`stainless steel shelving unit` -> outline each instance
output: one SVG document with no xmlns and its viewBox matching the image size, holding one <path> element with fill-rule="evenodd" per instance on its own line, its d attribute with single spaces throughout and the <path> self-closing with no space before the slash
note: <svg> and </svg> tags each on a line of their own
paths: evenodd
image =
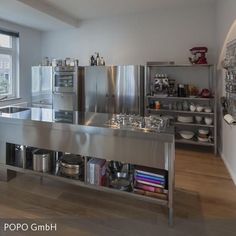
<svg viewBox="0 0 236 236">
<path fill-rule="evenodd" d="M 170 115 L 175 118 L 176 136 L 176 143 L 180 143 L 189 145 L 193 145 L 213 147 L 215 155 L 217 154 L 217 98 L 215 93 L 216 89 L 215 70 L 214 65 L 207 64 L 207 65 L 176 64 L 167 64 L 161 65 L 153 63 L 147 63 L 146 71 L 145 86 L 145 115 Z M 172 72 L 172 78 L 170 79 L 174 79 L 174 71 L 182 72 L 184 74 L 187 69 L 189 74 L 192 72 L 189 70 L 194 70 L 195 76 L 198 71 L 207 70 L 205 78 L 198 78 L 204 80 L 207 86 L 206 86 L 214 95 L 214 97 L 207 98 L 197 97 L 183 97 L 161 96 L 151 94 L 151 86 L 152 78 L 153 74 L 165 71 Z M 189 110 L 180 110 L 158 109 L 154 109 L 149 107 L 150 101 L 156 101 L 154 100 L 166 103 L 181 102 L 185 101 L 194 103 L 207 104 L 212 107 L 213 111 L 209 113 L 203 112 L 192 112 Z M 213 142 L 200 142 L 196 139 L 188 140 L 178 138 L 178 130 L 185 128 L 188 130 L 195 130 L 198 128 L 206 128 L 210 129 L 212 135 L 214 140 Z M 177 115 L 192 116 L 196 116 L 209 117 L 213 118 L 213 125 L 208 125 L 204 123 L 184 123 L 176 121 Z M 189 78 L 183 77 L 181 83 L 190 84 Z M 178 83 L 178 80 L 175 81 Z"/>
</svg>

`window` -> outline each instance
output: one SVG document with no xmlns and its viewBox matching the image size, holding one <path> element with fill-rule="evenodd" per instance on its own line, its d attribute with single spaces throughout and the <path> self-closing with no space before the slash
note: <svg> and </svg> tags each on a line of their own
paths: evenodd
<svg viewBox="0 0 236 236">
<path fill-rule="evenodd" d="M 17 33 L 10 32 L 3 30 L 0 29 L 0 96 L 7 96 L 7 98 L 14 98 L 18 96 L 18 83 L 19 71 L 18 67 L 19 63 L 19 34 Z"/>
</svg>

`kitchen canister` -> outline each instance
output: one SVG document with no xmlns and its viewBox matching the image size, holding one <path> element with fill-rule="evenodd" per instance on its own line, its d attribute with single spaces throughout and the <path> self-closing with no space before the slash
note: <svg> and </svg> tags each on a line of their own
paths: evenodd
<svg viewBox="0 0 236 236">
<path fill-rule="evenodd" d="M 47 172 L 51 171 L 52 163 L 52 159 L 51 154 L 50 152 L 45 150 L 38 149 L 33 152 L 33 169 L 34 171 L 43 172 Z"/>
</svg>

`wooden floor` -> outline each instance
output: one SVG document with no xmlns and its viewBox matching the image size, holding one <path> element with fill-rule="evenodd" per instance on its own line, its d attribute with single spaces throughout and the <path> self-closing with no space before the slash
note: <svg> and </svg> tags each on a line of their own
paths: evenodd
<svg viewBox="0 0 236 236">
<path fill-rule="evenodd" d="M 175 203 L 175 226 L 172 228 L 168 227 L 167 217 L 167 213 L 166 209 L 152 204 L 144 203 L 140 201 L 116 196 L 89 190 L 66 184 L 46 179 L 41 184 L 39 177 L 33 176 L 20 175 L 16 178 L 7 183 L 0 182 L 0 222 L 2 227 L 3 222 L 26 222 L 31 223 L 35 222 L 40 224 L 47 223 L 57 223 L 57 233 L 7 233 L 0 231 L 0 235 L 70 235 L 89 236 L 93 235 L 100 236 L 123 236 L 127 235 L 134 236 L 147 236 L 151 235 L 170 236 L 174 235 L 185 236 L 191 235 L 196 236 L 212 235 L 213 236 L 236 236 L 236 189 L 222 161 L 211 154 L 182 150 L 178 149 L 176 153 L 176 180 Z"/>
</svg>

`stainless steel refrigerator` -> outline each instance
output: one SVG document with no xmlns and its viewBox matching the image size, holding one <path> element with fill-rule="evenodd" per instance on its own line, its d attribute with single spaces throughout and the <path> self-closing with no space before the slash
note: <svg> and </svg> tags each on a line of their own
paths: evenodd
<svg viewBox="0 0 236 236">
<path fill-rule="evenodd" d="M 126 65 L 128 66 L 93 66 L 85 67 L 85 77 L 84 81 L 85 95 L 85 111 L 93 112 L 106 113 L 119 113 L 143 115 L 144 111 L 144 66 Z"/>
<path fill-rule="evenodd" d="M 53 68 L 50 66 L 33 66 L 31 69 L 31 106 L 34 107 L 52 108 L 52 86 L 53 72 Z"/>
</svg>

